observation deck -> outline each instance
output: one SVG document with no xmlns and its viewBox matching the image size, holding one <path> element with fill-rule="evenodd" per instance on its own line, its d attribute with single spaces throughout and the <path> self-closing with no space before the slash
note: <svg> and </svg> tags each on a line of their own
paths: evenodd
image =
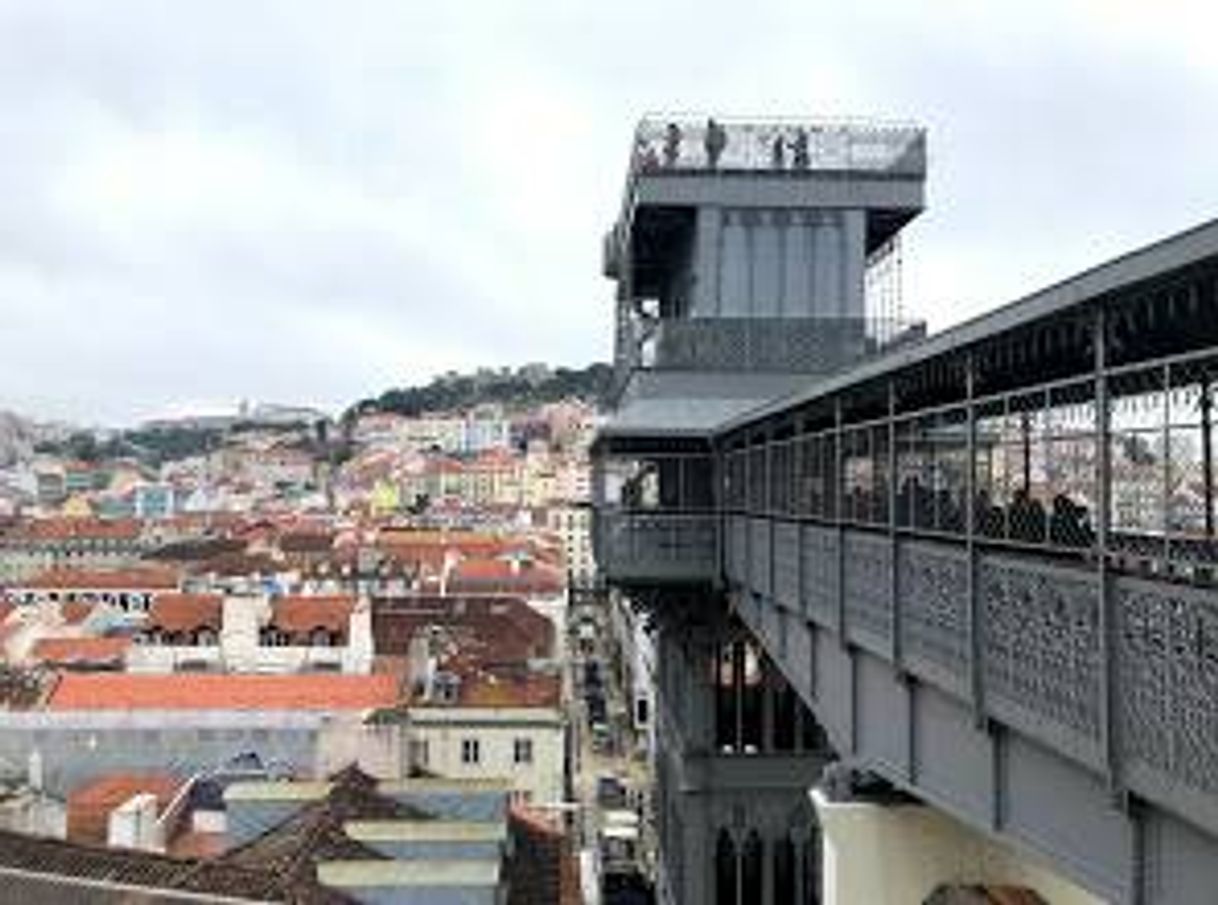
<svg viewBox="0 0 1218 905">
<path fill-rule="evenodd" d="M 854 208 L 867 210 L 865 241 L 867 254 L 881 247 L 922 209 L 926 162 L 926 130 L 914 124 L 849 119 L 803 118 L 722 118 L 690 114 L 645 116 L 635 129 L 621 213 L 604 242 L 604 274 L 621 279 L 627 244 L 634 245 L 636 286 L 646 285 L 647 264 L 658 261 L 693 207 L 709 202 L 721 206 L 796 211 Z"/>
</svg>

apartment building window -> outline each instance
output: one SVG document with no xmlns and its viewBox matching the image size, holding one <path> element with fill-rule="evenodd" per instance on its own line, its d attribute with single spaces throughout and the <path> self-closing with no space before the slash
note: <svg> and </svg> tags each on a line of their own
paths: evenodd
<svg viewBox="0 0 1218 905">
<path fill-rule="evenodd" d="M 479 740 L 468 738 L 462 740 L 461 758 L 462 764 L 476 764 L 480 762 L 480 747 Z"/>
<path fill-rule="evenodd" d="M 424 739 L 412 739 L 409 744 L 409 756 L 410 764 L 415 767 L 427 767 L 429 763 L 429 747 L 428 740 Z"/>
<path fill-rule="evenodd" d="M 531 764 L 533 760 L 533 748 L 532 739 L 528 738 L 518 738 L 514 740 L 513 751 L 513 762 L 516 764 Z"/>
</svg>

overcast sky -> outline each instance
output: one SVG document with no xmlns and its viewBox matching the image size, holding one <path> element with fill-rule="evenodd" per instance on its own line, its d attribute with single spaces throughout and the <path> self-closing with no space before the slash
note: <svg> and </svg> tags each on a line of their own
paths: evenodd
<svg viewBox="0 0 1218 905">
<path fill-rule="evenodd" d="M 959 2 L 765 4 L 490 0 L 475 2 L 0 0 L 0 409 L 110 424 L 246 399 L 342 406 L 355 398 L 451 369 L 541 361 L 578 365 L 610 355 L 611 284 L 599 277 L 600 237 L 616 213 L 633 123 L 645 110 L 705 110 L 728 114 L 851 114 L 921 120 L 930 129 L 929 209 L 906 234 L 905 309 L 938 329 L 1147 241 L 1218 215 L 1218 69 L 1212 13 L 1159 3 Z"/>
</svg>

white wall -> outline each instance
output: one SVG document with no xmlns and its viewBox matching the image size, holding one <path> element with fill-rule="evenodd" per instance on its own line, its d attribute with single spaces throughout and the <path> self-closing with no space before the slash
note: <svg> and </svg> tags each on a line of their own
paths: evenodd
<svg viewBox="0 0 1218 905">
<path fill-rule="evenodd" d="M 825 905 L 853 905 L 864 902 L 882 902 L 888 905 L 919 905 L 941 884 L 987 883 L 1028 887 L 1055 905 L 1102 905 L 1098 898 L 1011 849 L 993 841 L 929 807 L 913 805 L 889 806 L 851 802 L 829 803 L 818 790 L 811 794 L 823 831 L 823 885 Z"/>
<path fill-rule="evenodd" d="M 428 753 L 427 769 L 443 777 L 480 779 L 501 778 L 509 781 L 514 791 L 528 793 L 533 803 L 550 803 L 564 800 L 565 728 L 560 710 L 549 708 L 484 708 L 428 707 L 412 709 L 409 724 L 405 731 L 404 747 L 408 749 L 410 740 L 426 740 Z M 513 763 L 514 741 L 520 738 L 532 739 L 532 763 Z M 480 751 L 479 763 L 473 764 L 462 763 L 462 742 L 466 739 L 478 739 Z"/>
</svg>

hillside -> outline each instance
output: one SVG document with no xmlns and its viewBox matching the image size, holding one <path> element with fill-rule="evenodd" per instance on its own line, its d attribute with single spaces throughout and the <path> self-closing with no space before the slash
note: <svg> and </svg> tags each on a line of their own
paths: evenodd
<svg viewBox="0 0 1218 905">
<path fill-rule="evenodd" d="M 426 385 L 391 389 L 374 398 L 361 400 L 349 409 L 347 415 L 377 412 L 390 412 L 411 416 L 424 412 L 466 409 L 484 403 L 497 403 L 514 410 L 575 397 L 602 406 L 606 403 L 612 376 L 611 365 L 597 362 L 581 369 L 555 368 L 534 364 L 515 369 L 481 369 L 473 374 L 450 373 L 436 378 Z"/>
</svg>

